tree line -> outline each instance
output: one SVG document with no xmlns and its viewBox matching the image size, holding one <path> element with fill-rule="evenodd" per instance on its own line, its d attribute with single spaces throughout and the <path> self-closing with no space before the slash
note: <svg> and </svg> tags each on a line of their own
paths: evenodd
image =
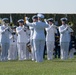
<svg viewBox="0 0 76 75">
<path fill-rule="evenodd" d="M 54 22 L 57 22 L 58 26 L 62 25 L 61 24 L 60 18 L 65 17 L 69 18 L 68 19 L 68 23 L 71 24 L 73 24 L 72 28 L 74 29 L 74 33 L 76 34 L 76 14 L 52 14 L 48 13 L 50 14 L 44 14 L 45 18 L 46 19 L 50 18 L 54 18 Z M 30 18 L 30 22 L 32 22 L 32 19 L 31 19 L 33 15 L 37 15 L 35 14 L 11 14 L 14 25 L 18 25 L 17 21 L 20 19 L 24 19 L 25 15 L 26 16 Z M 0 14 L 0 18 L 9 18 L 10 21 L 10 14 Z"/>
</svg>

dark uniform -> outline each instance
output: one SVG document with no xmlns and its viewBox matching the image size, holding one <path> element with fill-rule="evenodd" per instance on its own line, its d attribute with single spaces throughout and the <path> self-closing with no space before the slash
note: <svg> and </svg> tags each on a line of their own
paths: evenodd
<svg viewBox="0 0 76 75">
<path fill-rule="evenodd" d="M 55 46 L 54 53 L 54 57 L 57 58 L 57 57 L 60 58 L 60 46 L 59 41 L 60 35 L 58 29 L 57 30 L 57 34 L 55 34 Z"/>
</svg>

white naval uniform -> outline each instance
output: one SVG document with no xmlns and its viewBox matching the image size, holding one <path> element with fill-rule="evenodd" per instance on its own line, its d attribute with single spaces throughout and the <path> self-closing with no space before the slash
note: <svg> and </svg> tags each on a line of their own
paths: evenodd
<svg viewBox="0 0 76 75">
<path fill-rule="evenodd" d="M 47 59 L 49 60 L 53 59 L 53 52 L 55 45 L 55 33 L 57 33 L 57 31 L 53 24 L 50 26 L 49 24 L 49 27 L 45 29 L 47 34 L 46 35 L 46 40 L 47 52 Z"/>
<path fill-rule="evenodd" d="M 62 25 L 59 27 L 60 37 L 60 42 L 61 54 L 61 59 L 65 60 L 66 59 L 68 58 L 69 45 L 71 39 L 70 38 L 70 32 L 72 32 L 72 29 L 69 27 L 68 27 L 67 23 L 66 25 Z"/>
<path fill-rule="evenodd" d="M 35 52 L 36 62 L 42 62 L 43 60 L 43 55 L 45 42 L 45 38 L 44 29 L 49 26 L 45 23 L 40 21 L 39 22 L 29 23 L 28 24 L 28 25 L 33 27 L 34 29 L 33 40 L 34 48 Z"/>
<path fill-rule="evenodd" d="M 32 60 L 35 60 L 35 52 L 33 42 L 33 38 L 34 28 L 33 27 L 29 27 L 30 29 L 30 38 L 31 50 L 31 54 Z"/>
<path fill-rule="evenodd" d="M 69 57 L 70 59 L 74 58 L 74 56 L 75 48 L 72 48 L 69 53 Z"/>
<path fill-rule="evenodd" d="M 10 43 L 9 36 L 9 35 L 11 31 L 10 27 L 3 25 L 2 25 L 0 30 L 1 36 L 1 45 L 2 49 L 1 54 L 1 60 L 3 61 L 7 61 L 8 57 L 8 51 Z M 9 30 L 8 31 L 8 29 L 9 29 Z"/>
<path fill-rule="evenodd" d="M 24 60 L 29 59 L 29 52 L 26 48 L 26 44 L 28 43 L 28 37 L 27 28 L 25 32 L 24 30 L 24 26 L 22 27 L 20 26 L 16 28 L 16 31 L 18 35 L 17 38 L 17 42 L 18 52 L 19 60 Z"/>
<path fill-rule="evenodd" d="M 10 39 L 10 46 L 8 52 L 8 60 L 16 60 L 17 58 L 17 34 L 13 35 L 11 33 L 9 37 Z"/>
</svg>

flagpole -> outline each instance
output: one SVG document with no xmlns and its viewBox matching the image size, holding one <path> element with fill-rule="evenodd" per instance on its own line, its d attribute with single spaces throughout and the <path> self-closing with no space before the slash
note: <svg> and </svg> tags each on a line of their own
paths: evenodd
<svg viewBox="0 0 76 75">
<path fill-rule="evenodd" d="M 13 26 L 14 25 L 13 22 L 12 18 L 12 14 L 10 14 L 10 25 Z"/>
</svg>

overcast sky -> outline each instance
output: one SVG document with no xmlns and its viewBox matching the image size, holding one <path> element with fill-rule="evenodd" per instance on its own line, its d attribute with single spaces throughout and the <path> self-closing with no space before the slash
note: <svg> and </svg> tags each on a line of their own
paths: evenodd
<svg viewBox="0 0 76 75">
<path fill-rule="evenodd" d="M 0 0 L 0 13 L 72 13 L 72 14 L 76 13 L 76 0 Z"/>
</svg>

